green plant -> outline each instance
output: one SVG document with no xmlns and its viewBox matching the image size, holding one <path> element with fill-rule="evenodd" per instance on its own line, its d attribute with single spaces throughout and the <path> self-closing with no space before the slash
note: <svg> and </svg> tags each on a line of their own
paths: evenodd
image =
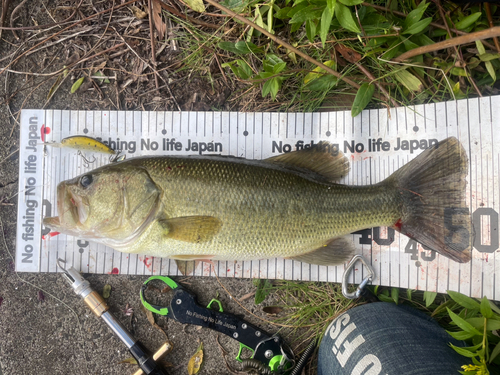
<svg viewBox="0 0 500 375">
<path fill-rule="evenodd" d="M 372 0 L 368 3 L 361 0 L 271 0 L 267 1 L 227 0 L 222 4 L 242 15 L 271 34 L 278 36 L 316 61 L 328 65 L 339 74 L 337 78 L 313 64 L 300 58 L 293 52 L 275 43 L 252 27 L 246 26 L 234 41 L 225 40 L 218 43 L 218 47 L 225 52 L 227 57 L 236 55 L 237 59 L 225 59 L 222 67 L 229 68 L 236 80 L 260 88 L 263 97 L 270 96 L 273 101 L 280 101 L 285 109 L 313 110 L 322 105 L 328 94 L 342 93 L 351 98 L 348 103 L 352 110 L 352 115 L 356 116 L 373 101 L 396 101 L 406 105 L 446 99 L 451 97 L 462 98 L 496 83 L 496 73 L 500 68 L 499 54 L 491 51 L 491 44 L 476 41 L 476 48 L 457 46 L 452 54 L 451 49 L 416 56 L 396 65 L 390 61 L 408 51 L 465 33 L 483 30 L 489 26 L 484 9 L 476 5 L 462 9 L 447 2 L 437 6 L 434 2 L 410 0 L 390 1 L 386 9 L 386 1 Z M 338 77 L 348 77 L 360 86 L 351 86 Z M 311 73 L 315 74 L 315 79 L 307 79 Z M 497 10 L 493 5 L 492 14 Z"/>
<path fill-rule="evenodd" d="M 490 375 L 490 370 L 495 369 L 497 374 L 500 369 L 500 338 L 496 332 L 500 327 L 500 309 L 485 297 L 479 301 L 454 291 L 448 291 L 448 295 L 439 294 L 434 292 L 407 290 L 406 298 L 400 297 L 400 288 L 383 288 L 376 286 L 369 289 L 381 301 L 399 304 L 406 303 L 434 317 L 447 331 L 453 338 L 468 343 L 467 347 L 459 347 L 449 344 L 457 353 L 471 359 L 474 364 L 462 366 L 461 374 L 468 375 Z"/>
<path fill-rule="evenodd" d="M 479 301 L 456 292 L 447 291 L 451 298 L 462 308 L 458 314 L 447 308 L 448 313 L 455 327 L 453 331 L 449 330 L 448 333 L 456 339 L 466 341 L 471 345 L 466 347 L 457 347 L 451 344 L 451 347 L 458 353 L 473 360 L 473 365 L 464 365 L 462 374 L 473 375 L 471 374 L 485 375 L 490 374 L 489 367 L 500 363 L 500 337 L 494 333 L 500 329 L 500 309 L 491 301 L 484 297 Z"/>
</svg>

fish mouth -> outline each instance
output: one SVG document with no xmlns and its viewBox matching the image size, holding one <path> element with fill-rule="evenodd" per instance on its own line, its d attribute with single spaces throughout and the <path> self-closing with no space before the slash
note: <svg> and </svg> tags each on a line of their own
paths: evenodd
<svg viewBox="0 0 500 375">
<path fill-rule="evenodd" d="M 57 204 L 58 216 L 52 217 L 47 217 L 43 219 L 44 225 L 52 229 L 61 231 L 62 232 L 68 232 L 85 222 L 87 220 L 89 211 L 87 202 L 81 197 L 73 193 L 68 185 L 64 183 L 60 183 L 57 188 Z"/>
</svg>

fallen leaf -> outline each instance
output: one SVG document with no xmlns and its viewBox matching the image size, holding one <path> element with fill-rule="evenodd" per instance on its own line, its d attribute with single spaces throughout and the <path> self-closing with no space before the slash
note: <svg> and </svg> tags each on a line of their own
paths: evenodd
<svg viewBox="0 0 500 375">
<path fill-rule="evenodd" d="M 153 19 L 155 27 L 157 31 L 159 40 L 163 40 L 166 30 L 166 25 L 163 21 L 161 14 L 162 14 L 162 10 L 161 6 L 158 1 L 159 0 L 150 0 L 153 1 Z"/>
<path fill-rule="evenodd" d="M 72 94 L 76 92 L 80 87 L 84 81 L 85 77 L 82 77 L 76 81 L 72 86 L 70 91 L 71 93 Z"/>
<path fill-rule="evenodd" d="M 190 359 L 188 363 L 188 375 L 194 375 L 198 373 L 201 367 L 203 360 L 203 343 L 201 342 L 196 352 Z"/>
<path fill-rule="evenodd" d="M 245 300 L 250 298 L 255 295 L 255 291 L 253 292 L 251 292 L 246 294 L 239 299 L 240 302 L 246 301 Z"/>
<path fill-rule="evenodd" d="M 156 326 L 156 325 L 153 314 L 150 310 L 146 310 L 146 314 L 147 318 L 151 325 Z"/>
<path fill-rule="evenodd" d="M 61 83 L 63 77 L 62 73 L 61 75 L 59 75 L 54 83 L 50 89 L 47 96 L 47 100 L 51 98 L 59 87 Z"/>
<path fill-rule="evenodd" d="M 107 62 L 108 61 L 105 61 L 100 64 L 92 68 L 93 72 L 96 72 L 103 69 L 106 66 Z"/>
<path fill-rule="evenodd" d="M 135 358 L 131 357 L 129 358 L 128 358 L 118 363 L 121 363 L 132 364 L 136 365 L 138 364 Z"/>
<path fill-rule="evenodd" d="M 131 10 L 135 17 L 139 19 L 143 19 L 147 16 L 147 12 L 142 11 L 141 9 L 136 6 L 131 6 L 129 9 Z"/>
<path fill-rule="evenodd" d="M 103 287 L 102 297 L 106 299 L 110 297 L 110 294 L 112 289 L 111 285 L 107 284 Z"/>
<path fill-rule="evenodd" d="M 283 308 L 279 306 L 267 306 L 263 308 L 263 310 L 264 312 L 270 315 L 276 315 L 283 311 Z"/>
<path fill-rule="evenodd" d="M 184 0 L 185 2 L 189 7 L 197 12 L 201 13 L 205 12 L 206 9 L 203 3 L 203 0 Z"/>
<path fill-rule="evenodd" d="M 323 76 L 326 71 L 321 67 L 316 67 L 310 72 L 306 75 L 303 81 L 305 85 L 306 84 L 313 80 Z M 333 69 L 334 70 L 336 70 L 335 62 L 334 60 L 324 61 L 324 65 Z"/>
<path fill-rule="evenodd" d="M 355 63 L 361 60 L 362 56 L 357 52 L 356 51 L 341 44 L 336 44 L 335 46 L 335 50 L 341 54 L 346 60 L 352 63 Z"/>
</svg>

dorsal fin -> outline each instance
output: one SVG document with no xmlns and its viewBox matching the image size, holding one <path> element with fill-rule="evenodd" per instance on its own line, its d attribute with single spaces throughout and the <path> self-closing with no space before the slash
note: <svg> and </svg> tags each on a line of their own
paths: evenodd
<svg viewBox="0 0 500 375">
<path fill-rule="evenodd" d="M 322 141 L 309 148 L 283 154 L 266 159 L 263 161 L 279 165 L 285 168 L 300 171 L 306 170 L 314 172 L 322 176 L 328 181 L 337 181 L 349 173 L 349 162 L 347 158 L 337 147 L 326 141 Z"/>
</svg>

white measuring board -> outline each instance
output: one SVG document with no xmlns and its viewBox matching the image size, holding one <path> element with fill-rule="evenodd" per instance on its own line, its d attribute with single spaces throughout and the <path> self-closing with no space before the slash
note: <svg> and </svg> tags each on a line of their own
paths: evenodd
<svg viewBox="0 0 500 375">
<path fill-rule="evenodd" d="M 168 259 L 121 253 L 101 245 L 61 234 L 57 235 L 42 227 L 41 217 L 56 215 L 56 186 L 60 182 L 110 162 L 108 155 L 86 153 L 87 158 L 97 158 L 88 166 L 75 149 L 43 146 L 42 142 L 57 142 L 68 136 L 85 135 L 101 139 L 130 158 L 141 155 L 159 155 L 222 154 L 254 159 L 261 159 L 300 148 L 312 141 L 325 140 L 337 145 L 351 160 L 351 171 L 340 183 L 352 185 L 364 185 L 378 183 L 413 158 L 433 141 L 455 136 L 461 141 L 468 153 L 470 166 L 467 189 L 467 199 L 476 233 L 472 261 L 461 265 L 432 251 L 427 251 L 405 236 L 386 228 L 367 229 L 351 236 L 358 250 L 374 268 L 376 273 L 374 284 L 441 292 L 451 289 L 475 297 L 485 296 L 500 301 L 500 268 L 498 220 L 500 193 L 500 151 L 500 96 L 389 109 L 366 110 L 353 119 L 349 112 L 293 113 L 177 112 L 22 110 L 21 122 L 20 176 L 16 266 L 17 271 L 34 272 L 58 272 L 57 258 L 63 258 L 83 273 L 113 273 L 139 275 L 179 275 L 175 262 Z M 219 262 L 215 271 L 222 277 L 242 277 L 340 282 L 345 266 L 327 267 L 280 259 L 265 259 L 260 261 Z M 194 275 L 213 276 L 211 264 L 203 263 L 195 271 Z M 360 265 L 350 279 L 358 284 L 367 272 Z"/>
</svg>

